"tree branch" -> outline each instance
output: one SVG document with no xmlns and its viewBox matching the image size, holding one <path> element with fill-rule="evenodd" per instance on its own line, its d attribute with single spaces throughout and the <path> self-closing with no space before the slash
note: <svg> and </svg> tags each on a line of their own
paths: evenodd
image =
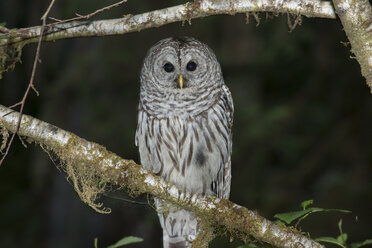
<svg viewBox="0 0 372 248">
<path fill-rule="evenodd" d="M 44 150 L 51 151 L 58 156 L 61 161 L 74 166 L 74 170 L 83 174 L 87 171 L 94 172 L 95 184 L 100 185 L 108 183 L 121 187 L 127 187 L 131 193 L 147 193 L 192 211 L 206 223 L 214 227 L 223 226 L 233 234 L 237 232 L 242 240 L 249 240 L 249 234 L 262 242 L 266 242 L 278 247 L 324 247 L 318 243 L 303 235 L 295 229 L 276 224 L 262 217 L 254 212 L 225 199 L 220 199 L 209 196 L 203 197 L 196 194 L 185 193 L 146 170 L 131 160 L 126 160 L 106 150 L 103 146 L 85 140 L 71 133 L 27 115 L 22 115 L 22 121 L 18 133 L 41 145 Z M 0 127 L 13 133 L 16 129 L 19 113 L 0 105 Z M 89 191 L 84 182 L 73 180 L 79 174 L 70 174 L 67 168 L 68 175 L 76 190 L 76 183 L 80 183 L 81 187 Z M 89 203 L 82 192 L 78 192 L 83 201 Z"/>
<path fill-rule="evenodd" d="M 180 21 L 189 21 L 192 19 L 213 15 L 226 14 L 233 15 L 238 13 L 257 12 L 261 11 L 265 12 L 288 13 L 310 17 L 330 18 L 335 19 L 336 17 L 330 1 L 312 0 L 219 0 L 201 0 L 194 3 L 189 3 L 163 9 L 140 14 L 134 16 L 128 15 L 122 18 L 106 20 L 90 21 L 78 21 L 66 23 L 50 23 L 43 38 L 47 41 L 61 39 L 77 37 L 115 35 L 128 33 L 154 27 L 158 27 L 167 24 Z M 35 27 L 14 30 L 4 34 L 7 38 L 0 40 L 0 45 L 10 43 L 24 41 L 27 43 L 37 42 L 37 38 L 40 34 L 40 26 Z"/>
<path fill-rule="evenodd" d="M 355 54 L 356 58 L 359 63 L 361 67 L 362 74 L 366 79 L 368 85 L 372 94 L 372 8 L 368 0 L 333 0 L 336 12 L 340 19 L 344 28 L 344 30 L 350 42 L 351 46 L 351 51 Z"/>
<path fill-rule="evenodd" d="M 42 22 L 41 29 L 41 33 L 38 39 L 38 42 L 32 70 L 29 83 L 27 87 L 23 97 L 21 101 L 11 106 L 10 108 L 20 105 L 20 114 L 18 120 L 17 126 L 15 131 L 11 137 L 10 142 L 9 142 L 5 152 L 1 158 L 0 161 L 0 167 L 9 152 L 9 151 L 15 136 L 17 134 L 20 124 L 21 118 L 25 104 L 27 97 L 29 93 L 30 89 L 33 89 L 35 93 L 39 96 L 39 92 L 36 89 L 34 85 L 34 81 L 37 65 L 39 61 L 40 49 L 47 17 L 51 9 L 54 4 L 55 0 L 51 0 L 51 1 L 46 11 L 42 17 L 41 18 Z"/>
</svg>

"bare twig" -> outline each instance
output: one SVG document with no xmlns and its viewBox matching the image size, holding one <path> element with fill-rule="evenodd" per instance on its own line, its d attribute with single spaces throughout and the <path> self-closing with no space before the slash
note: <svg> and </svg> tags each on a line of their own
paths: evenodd
<svg viewBox="0 0 372 248">
<path fill-rule="evenodd" d="M 255 211 L 249 210 L 226 199 L 221 199 L 211 196 L 203 196 L 182 191 L 153 174 L 131 160 L 125 160 L 107 150 L 103 146 L 83 139 L 71 133 L 27 115 L 22 115 L 22 124 L 18 132 L 21 135 L 26 137 L 41 145 L 46 149 L 51 150 L 63 161 L 67 160 L 67 164 L 71 162 L 76 170 L 80 171 L 84 165 L 89 172 L 94 171 L 94 176 L 100 181 L 104 181 L 116 186 L 129 188 L 130 192 L 147 193 L 193 212 L 204 221 L 216 228 L 223 226 L 238 238 L 249 240 L 250 235 L 262 242 L 270 243 L 275 247 L 291 248 L 300 247 L 324 248 L 325 247 L 295 229 L 274 223 L 262 217 Z M 19 115 L 17 112 L 1 117 L 12 110 L 0 105 L 0 126 L 14 133 Z"/>
<path fill-rule="evenodd" d="M 245 23 L 248 24 L 249 24 L 249 15 L 250 15 L 248 11 L 246 14 L 245 12 Z"/>
<path fill-rule="evenodd" d="M 256 22 L 256 27 L 258 27 L 260 23 L 260 19 L 257 12 L 253 12 L 252 14 Z"/>
<path fill-rule="evenodd" d="M 287 13 L 287 22 L 289 29 L 288 33 L 289 32 L 292 32 L 298 24 L 301 25 L 301 21 L 302 21 L 301 15 L 297 15 L 295 18 L 294 22 L 292 24 L 291 18 L 289 13 Z"/>
<path fill-rule="evenodd" d="M 41 16 L 42 23 L 41 27 L 40 36 L 38 42 L 35 56 L 31 75 L 29 83 L 27 88 L 21 101 L 13 105 L 14 107 L 20 105 L 20 112 L 17 123 L 15 132 L 13 133 L 5 151 L 0 161 L 0 166 L 1 166 L 8 153 L 13 142 L 14 138 L 18 131 L 20 127 L 22 114 L 27 97 L 31 88 L 32 88 L 38 97 L 39 93 L 34 86 L 34 79 L 39 58 L 41 43 L 43 35 L 47 17 L 51 9 L 54 4 L 55 0 L 51 0 L 51 1 L 46 11 L 42 17 Z M 23 145 L 25 146 L 25 144 L 21 138 L 20 138 Z"/>
<path fill-rule="evenodd" d="M 81 15 L 77 13 L 74 13 L 78 16 L 73 18 L 62 20 L 51 17 L 48 18 L 57 22 L 48 24 L 48 26 L 52 26 L 58 24 L 74 21 L 85 19 L 88 19 L 97 14 L 110 9 L 114 7 L 117 7 L 122 4 L 127 2 L 129 0 L 124 0 L 120 1 L 111 5 L 98 9 L 95 11 L 89 14 L 85 15 Z"/>
</svg>

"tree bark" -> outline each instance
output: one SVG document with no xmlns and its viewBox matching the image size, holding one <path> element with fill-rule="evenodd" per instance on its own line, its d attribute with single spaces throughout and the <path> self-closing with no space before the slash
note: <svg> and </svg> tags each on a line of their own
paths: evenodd
<svg viewBox="0 0 372 248">
<path fill-rule="evenodd" d="M 340 19 L 344 28 L 344 30 L 350 42 L 351 46 L 351 52 L 355 53 L 356 58 L 360 65 L 362 74 L 366 79 L 368 85 L 372 94 L 372 8 L 368 0 L 333 0 L 336 12 Z"/>
</svg>

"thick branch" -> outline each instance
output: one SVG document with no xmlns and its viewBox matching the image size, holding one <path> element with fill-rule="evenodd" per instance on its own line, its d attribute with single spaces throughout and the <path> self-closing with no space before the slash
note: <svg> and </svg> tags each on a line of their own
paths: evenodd
<svg viewBox="0 0 372 248">
<path fill-rule="evenodd" d="M 189 21 L 192 19 L 213 15 L 226 14 L 233 15 L 238 13 L 259 12 L 291 13 L 297 15 L 302 15 L 307 17 L 336 18 L 332 5 L 329 1 L 311 0 L 200 0 L 193 3 L 189 3 L 150 12 L 139 14 L 134 16 L 128 15 L 122 18 L 106 20 L 92 21 L 79 21 L 64 23 L 59 23 L 50 24 L 48 29 L 44 36 L 44 40 L 54 40 L 75 37 L 114 35 L 137 31 L 153 27 L 158 27 L 167 24 L 180 21 Z M 36 38 L 40 35 L 40 26 L 11 31 L 5 34 L 9 39 L 0 40 L 0 44 L 12 43 L 22 41 L 27 39 L 26 43 L 36 42 Z"/>
<path fill-rule="evenodd" d="M 108 151 L 103 147 L 95 143 L 87 141 L 71 133 L 27 115 L 23 115 L 21 125 L 18 133 L 40 144 L 45 148 L 52 150 L 58 155 L 63 151 L 67 151 L 69 159 L 77 161 L 76 166 L 81 166 L 81 164 L 91 164 L 90 170 L 95 170 L 103 180 L 122 187 L 124 186 L 138 193 L 147 193 L 175 204 L 192 211 L 203 219 L 206 220 L 214 226 L 224 226 L 232 233 L 243 233 L 243 238 L 248 240 L 250 235 L 263 242 L 267 242 L 277 247 L 323 247 L 298 231 L 284 226 L 278 225 L 258 215 L 256 212 L 249 210 L 230 201 L 213 197 L 203 197 L 199 195 L 184 193 L 153 174 L 130 160 L 126 160 L 121 158 L 115 154 Z M 4 128 L 9 131 L 15 131 L 19 113 L 0 105 L 0 127 Z"/>
<path fill-rule="evenodd" d="M 337 13 L 343 25 L 346 34 L 350 42 L 351 46 L 351 50 L 355 55 L 361 67 L 362 75 L 366 78 L 368 86 L 370 87 L 372 94 L 372 9 L 370 4 L 368 0 L 333 0 L 335 7 Z"/>
</svg>

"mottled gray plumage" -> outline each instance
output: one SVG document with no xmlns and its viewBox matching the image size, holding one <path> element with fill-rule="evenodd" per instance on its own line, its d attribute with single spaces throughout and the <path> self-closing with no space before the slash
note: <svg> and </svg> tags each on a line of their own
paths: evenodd
<svg viewBox="0 0 372 248">
<path fill-rule="evenodd" d="M 136 144 L 139 148 L 141 162 L 145 168 L 151 171 L 182 189 L 189 192 L 212 195 L 222 198 L 229 198 L 231 175 L 231 162 L 233 104 L 230 92 L 224 82 L 220 66 L 212 50 L 204 44 L 191 37 L 162 39 L 150 49 L 145 59 L 141 74 L 141 86 L 138 119 L 138 125 L 136 133 Z M 191 247 L 191 243 L 198 233 L 197 219 L 192 213 L 155 198 L 155 202 L 163 231 L 164 247 Z"/>
</svg>

